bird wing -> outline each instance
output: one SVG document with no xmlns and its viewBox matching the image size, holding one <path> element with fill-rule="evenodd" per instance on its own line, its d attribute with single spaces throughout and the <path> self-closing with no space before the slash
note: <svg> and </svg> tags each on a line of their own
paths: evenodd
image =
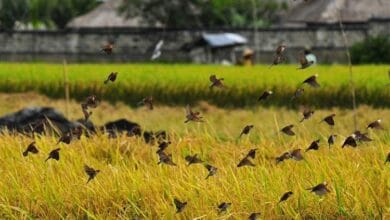
<svg viewBox="0 0 390 220">
<path fill-rule="evenodd" d="M 92 175 L 95 171 L 94 169 L 86 165 L 84 165 L 84 170 L 88 175 Z"/>
<path fill-rule="evenodd" d="M 211 75 L 209 78 L 212 83 L 214 83 L 218 81 L 216 77 L 216 75 Z"/>
</svg>

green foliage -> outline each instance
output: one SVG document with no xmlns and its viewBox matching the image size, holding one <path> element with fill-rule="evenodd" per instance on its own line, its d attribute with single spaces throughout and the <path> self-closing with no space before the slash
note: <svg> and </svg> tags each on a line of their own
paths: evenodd
<svg viewBox="0 0 390 220">
<path fill-rule="evenodd" d="M 379 36 L 377 37 L 369 37 L 362 42 L 354 44 L 351 48 L 351 55 L 352 63 L 356 64 L 379 63 L 385 63 L 390 64 L 390 36 Z"/>
<path fill-rule="evenodd" d="M 3 29 L 8 30 L 13 29 L 16 22 L 22 22 L 26 20 L 27 19 L 28 9 L 28 0 L 0 0 L 0 27 Z"/>
</svg>

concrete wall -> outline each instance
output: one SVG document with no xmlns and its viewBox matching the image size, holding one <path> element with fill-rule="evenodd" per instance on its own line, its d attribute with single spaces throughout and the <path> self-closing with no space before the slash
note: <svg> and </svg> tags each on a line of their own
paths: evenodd
<svg viewBox="0 0 390 220">
<path fill-rule="evenodd" d="M 167 30 L 159 29 L 71 29 L 62 31 L 20 31 L 8 33 L 0 32 L 0 61 L 47 61 L 58 62 L 65 58 L 71 62 L 132 62 L 149 60 L 152 48 L 157 41 L 163 38 L 165 42 L 161 61 L 189 62 L 196 59 L 190 54 L 180 50 L 181 46 L 199 37 L 202 32 L 214 33 L 221 32 L 233 32 L 241 34 L 249 39 L 249 48 L 255 48 L 254 34 L 252 29 L 218 29 L 212 30 L 184 29 L 171 29 Z M 257 33 L 256 61 L 269 63 L 272 59 L 274 49 L 281 43 L 288 45 L 287 56 L 288 62 L 296 62 L 298 52 L 306 47 L 310 47 L 318 57 L 319 62 L 323 63 L 340 62 L 345 62 L 344 42 L 338 26 L 321 25 L 304 28 L 282 28 L 260 29 Z M 368 35 L 390 35 L 390 20 L 373 20 L 368 23 L 358 24 L 346 26 L 346 31 L 350 44 L 364 40 Z M 100 47 L 110 40 L 115 41 L 114 55 L 108 56 L 100 52 Z"/>
</svg>

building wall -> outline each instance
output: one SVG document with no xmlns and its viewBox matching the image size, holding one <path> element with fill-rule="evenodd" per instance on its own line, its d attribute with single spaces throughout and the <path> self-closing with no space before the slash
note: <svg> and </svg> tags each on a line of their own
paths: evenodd
<svg viewBox="0 0 390 220">
<path fill-rule="evenodd" d="M 72 29 L 61 31 L 20 31 L 8 33 L 0 32 L 0 61 L 39 61 L 60 62 L 65 58 L 70 62 L 137 62 L 148 61 L 154 44 L 160 39 L 164 39 L 163 54 L 160 61 L 192 62 L 206 60 L 196 56 L 205 57 L 201 50 L 191 53 L 180 50 L 183 44 L 193 41 L 200 36 L 202 32 L 214 33 L 221 32 L 231 32 L 238 33 L 248 38 L 249 42 L 248 47 L 256 50 L 255 57 L 256 62 L 264 62 L 269 63 L 272 59 L 275 48 L 281 43 L 288 45 L 287 56 L 287 62 L 296 62 L 298 52 L 304 48 L 311 48 L 321 63 L 345 62 L 344 42 L 338 26 L 318 25 L 305 28 L 282 28 L 260 29 L 257 33 L 257 45 L 254 45 L 254 34 L 252 29 L 224 29 L 206 30 L 191 29 L 184 30 L 173 29 L 167 30 L 159 29 Z M 350 44 L 364 40 L 369 35 L 390 35 L 390 20 L 373 20 L 368 23 L 347 26 L 346 31 Z M 108 41 L 115 41 L 114 55 L 109 56 L 103 54 L 99 49 Z"/>
</svg>

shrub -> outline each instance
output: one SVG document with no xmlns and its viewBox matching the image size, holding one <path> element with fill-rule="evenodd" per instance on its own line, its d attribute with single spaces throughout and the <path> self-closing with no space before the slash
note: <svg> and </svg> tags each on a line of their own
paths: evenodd
<svg viewBox="0 0 390 220">
<path fill-rule="evenodd" d="M 370 37 L 363 41 L 355 44 L 351 47 L 351 58 L 353 64 L 359 64 L 376 63 L 374 64 L 382 63 L 382 64 L 386 63 L 390 63 L 390 36 L 379 36 L 377 37 Z"/>
</svg>

